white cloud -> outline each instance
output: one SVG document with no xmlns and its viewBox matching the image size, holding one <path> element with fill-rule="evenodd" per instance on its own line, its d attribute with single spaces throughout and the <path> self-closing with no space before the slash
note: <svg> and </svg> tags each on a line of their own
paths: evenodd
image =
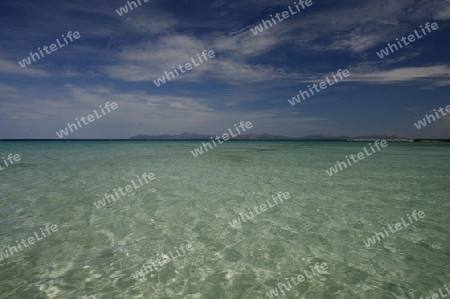
<svg viewBox="0 0 450 299">
<path fill-rule="evenodd" d="M 0 59 L 0 73 L 2 73 L 14 75 L 20 75 L 38 77 L 48 77 L 51 75 L 46 71 L 45 71 L 38 69 L 35 65 L 34 67 L 33 63 L 25 68 L 21 67 L 18 62 L 14 62 L 2 59 Z"/>
<path fill-rule="evenodd" d="M 7 85 L 1 85 L 0 83 L 0 94 L 2 97 L 11 98 L 19 98 L 20 96 L 20 91 L 15 87 Z"/>
<path fill-rule="evenodd" d="M 408 67 L 395 69 L 391 70 L 381 71 L 375 71 L 370 73 L 352 72 L 351 76 L 345 80 L 352 81 L 360 81 L 369 82 L 388 83 L 401 82 L 418 80 L 419 79 L 430 79 L 434 78 L 437 79 L 450 78 L 450 68 L 446 65 L 435 65 L 437 66 L 417 67 Z"/>
<path fill-rule="evenodd" d="M 153 81 L 165 74 L 163 73 L 173 71 L 173 66 L 190 62 L 192 57 L 198 63 L 197 53 L 201 54 L 203 50 L 214 50 L 216 57 L 209 59 L 198 66 L 187 72 L 178 76 L 172 80 L 194 81 L 194 82 L 206 79 L 213 79 L 224 80 L 230 83 L 240 83 L 241 81 L 252 82 L 257 82 L 279 78 L 286 77 L 284 70 L 262 65 L 245 63 L 245 59 L 246 55 L 253 55 L 257 47 L 253 47 L 253 50 L 248 50 L 239 58 L 235 55 L 226 55 L 236 51 L 240 45 L 236 40 L 232 38 L 227 41 L 219 42 L 214 42 L 215 46 L 209 45 L 205 42 L 189 36 L 183 35 L 176 35 L 162 37 L 154 42 L 146 42 L 131 46 L 125 48 L 119 55 L 120 60 L 115 65 L 105 66 L 104 71 L 109 77 L 130 81 Z M 260 49 L 264 48 L 264 45 L 259 45 Z"/>
</svg>

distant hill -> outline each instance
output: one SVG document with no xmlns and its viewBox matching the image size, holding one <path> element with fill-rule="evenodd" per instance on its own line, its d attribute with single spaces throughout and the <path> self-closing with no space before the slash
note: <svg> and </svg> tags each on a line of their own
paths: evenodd
<svg viewBox="0 0 450 299">
<path fill-rule="evenodd" d="M 259 140 L 263 141 L 276 140 L 280 141 L 281 140 L 289 141 L 292 140 L 346 140 L 350 137 L 345 136 L 333 137 L 329 137 L 321 135 L 313 135 L 307 136 L 303 138 L 294 138 L 286 136 L 280 135 L 273 135 L 266 133 L 261 134 L 255 134 L 239 135 L 229 140 Z M 178 135 L 169 135 L 165 134 L 161 135 L 142 135 L 142 134 L 130 137 L 130 139 L 135 140 L 210 140 L 210 136 L 214 138 L 217 135 L 200 135 L 193 133 L 189 133 L 185 132 Z"/>
<path fill-rule="evenodd" d="M 229 140 L 247 140 L 251 141 L 255 140 L 264 141 L 364 141 L 385 140 L 393 142 L 449 142 L 449 139 L 413 139 L 402 137 L 383 135 L 369 135 L 353 137 L 345 136 L 341 136 L 333 137 L 321 135 L 309 135 L 300 138 L 296 138 L 280 135 L 273 135 L 266 133 L 261 134 L 255 134 L 239 135 Z M 142 134 L 130 137 L 129 140 L 210 140 L 210 137 L 215 138 L 216 135 L 201 135 L 185 132 L 178 135 L 170 135 L 166 134 L 160 135 L 144 135 Z"/>
</svg>

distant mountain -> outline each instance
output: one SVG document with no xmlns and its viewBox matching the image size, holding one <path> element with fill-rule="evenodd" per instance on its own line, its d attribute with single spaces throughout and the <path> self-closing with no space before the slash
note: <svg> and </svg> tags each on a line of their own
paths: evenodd
<svg viewBox="0 0 450 299">
<path fill-rule="evenodd" d="M 194 140 L 199 140 L 208 139 L 212 136 L 210 135 L 201 135 L 190 133 L 185 132 L 178 135 L 170 135 L 166 134 L 160 135 L 144 135 L 142 134 L 130 137 L 129 139 L 134 139 L 134 140 L 138 139 L 155 140 L 189 140 L 193 139 Z"/>
<path fill-rule="evenodd" d="M 319 134 L 321 135 L 308 135 L 302 138 L 299 138 L 299 140 L 346 140 L 352 137 L 345 136 L 341 136 L 333 137 L 326 136 Z"/>
<path fill-rule="evenodd" d="M 368 141 L 381 140 L 406 142 L 450 142 L 450 139 L 413 139 L 402 137 L 383 135 L 369 135 L 353 137 L 343 136 L 332 137 L 321 135 L 309 135 L 300 138 L 296 138 L 280 135 L 271 135 L 267 133 L 255 134 L 239 135 L 229 140 L 249 140 L 272 141 Z M 129 140 L 210 140 L 210 137 L 215 138 L 216 135 L 201 135 L 185 132 L 178 135 L 170 135 L 166 134 L 160 135 L 144 135 L 142 134 L 130 137 Z"/>
<path fill-rule="evenodd" d="M 345 136 L 333 137 L 329 137 L 321 135 L 313 135 L 307 136 L 303 138 L 294 138 L 286 136 L 280 135 L 273 135 L 266 133 L 261 134 L 255 134 L 239 135 L 229 140 L 259 140 L 263 141 L 274 140 L 283 140 L 287 141 L 294 140 L 346 140 L 350 137 Z M 161 135 L 142 135 L 142 134 L 130 137 L 130 139 L 135 140 L 210 140 L 210 136 L 211 137 L 215 138 L 216 135 L 200 135 L 193 133 L 189 133 L 185 132 L 178 135 L 169 135 L 165 134 Z"/>
</svg>

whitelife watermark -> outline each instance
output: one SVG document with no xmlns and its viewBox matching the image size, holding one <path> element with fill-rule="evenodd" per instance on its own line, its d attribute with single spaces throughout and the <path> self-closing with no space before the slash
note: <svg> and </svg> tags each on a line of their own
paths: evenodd
<svg viewBox="0 0 450 299">
<path fill-rule="evenodd" d="M 23 250 L 22 246 L 18 243 L 20 242 L 16 240 L 17 246 L 19 247 L 19 251 L 16 246 L 8 246 L 8 248 L 4 251 L 0 251 L 0 261 L 14 255 L 14 251 L 17 253 Z M 21 239 L 20 243 L 26 248 L 30 246 L 31 245 L 35 244 L 36 240 L 38 241 L 42 240 L 47 236 L 41 226 L 40 230 L 42 238 L 40 238 L 37 232 L 34 232 L 34 237 L 35 235 L 36 239 L 32 236 L 28 238 L 28 246 L 27 244 L 27 240 Z M 56 224 L 51 224 L 53 225 L 46 225 L 45 228 L 46 233 L 49 235 L 59 230 Z M 8 252 L 9 249 L 9 254 Z"/>
<path fill-rule="evenodd" d="M 161 84 L 166 84 L 166 77 L 168 81 L 171 81 L 170 74 L 174 80 L 176 78 L 175 77 L 174 73 L 170 71 L 168 72 L 166 71 L 164 75 L 161 77 L 154 80 L 153 81 L 158 88 Z M 173 69 L 178 78 L 179 74 L 176 68 L 182 73 L 186 73 L 188 71 L 192 70 L 192 66 L 190 62 L 188 62 L 184 64 L 185 69 L 187 70 L 183 70 L 183 65 L 179 64 L 177 67 L 173 66 Z M 215 57 L 215 53 L 211 49 L 207 54 L 205 49 L 201 55 L 207 62 L 209 56 L 210 60 L 211 59 Z M 200 64 L 196 64 L 196 63 L 193 57 L 191 57 L 191 60 L 194 66 L 196 67 L 204 63 L 199 54 L 197 53 L 198 60 L 200 61 Z"/>
<path fill-rule="evenodd" d="M 421 129 L 421 128 L 426 126 L 427 125 L 426 120 L 428 120 L 428 123 L 431 124 L 430 116 L 433 120 L 434 121 L 436 121 L 436 118 L 431 114 L 432 115 L 425 114 L 425 118 L 422 119 L 424 120 L 420 120 L 416 123 L 414 123 L 417 129 Z M 446 105 L 445 109 L 447 113 L 444 112 L 444 108 L 440 107 L 437 111 L 441 112 L 442 116 L 446 116 L 448 112 L 449 114 L 450 112 L 450 105 Z M 436 110 L 437 109 L 433 109 L 437 119 L 440 119 L 439 115 Z"/>
<path fill-rule="evenodd" d="M 446 292 L 447 290 L 447 294 L 443 294 L 441 289 L 440 288 L 438 289 L 439 293 L 438 295 L 437 293 L 430 295 L 428 295 L 424 298 L 421 295 L 420 299 L 436 299 L 447 297 L 450 293 L 449 286 L 448 288 L 446 284 L 444 285 Z"/>
<path fill-rule="evenodd" d="M 376 52 L 380 59 L 384 58 L 386 55 L 386 57 L 390 54 L 389 50 L 393 53 L 399 50 L 399 49 L 395 43 L 392 44 L 388 43 L 386 48 L 381 50 L 378 52 Z M 408 35 L 407 39 L 411 43 L 415 41 L 417 36 L 417 39 L 419 39 L 427 35 L 427 34 L 424 28 L 420 25 L 421 30 L 424 35 L 423 36 L 418 33 L 417 30 L 414 30 L 415 35 L 413 34 Z M 432 33 L 431 32 L 430 28 L 434 30 L 436 30 L 439 28 L 437 22 L 433 22 L 430 26 L 430 22 L 425 23 L 425 28 L 427 29 L 428 33 Z M 401 40 L 405 46 L 409 44 L 404 36 L 402 36 Z M 402 45 L 398 38 L 396 38 L 397 43 L 400 48 L 402 48 Z"/>
<path fill-rule="evenodd" d="M 329 268 L 328 267 L 326 263 L 321 263 L 320 266 L 318 261 L 313 268 L 311 265 L 310 267 L 312 275 L 308 275 L 308 271 L 304 269 L 303 273 L 306 275 L 304 277 L 302 274 L 301 274 L 296 277 L 295 276 L 288 278 L 284 278 L 289 286 L 289 289 L 284 283 L 280 282 L 278 283 L 276 288 L 273 289 L 268 293 L 265 294 L 270 298 L 272 298 L 279 295 L 278 291 L 278 289 L 282 295 L 284 292 L 282 288 L 283 286 L 286 291 L 290 291 L 292 287 L 289 281 L 290 280 L 295 286 L 304 281 L 305 281 L 305 277 L 306 276 L 306 279 L 310 279 L 321 274 L 320 271 L 324 271 Z"/>
<path fill-rule="evenodd" d="M 77 127 L 75 123 L 69 124 L 71 123 L 68 123 L 66 128 L 65 128 L 59 131 L 61 132 L 56 132 L 56 134 L 60 139 L 64 137 L 69 135 L 68 129 L 71 132 L 73 132 L 72 127 L 76 130 L 83 128 L 78 119 L 79 118 L 75 118 L 79 127 Z M 94 117 L 94 115 L 90 114 L 87 118 L 83 116 L 79 119 L 85 124 L 83 125 L 88 125 L 90 121 L 91 122 L 93 122 L 97 119 L 102 117 L 106 114 L 102 106 L 100 105 L 101 110 L 103 114 L 104 115 L 98 115 L 97 111 L 95 109 L 93 110 L 97 118 Z M 118 106 L 116 102 L 112 102 L 112 103 L 107 102 L 106 101 L 104 109 L 105 108 L 107 109 L 109 113 L 111 113 L 111 109 L 114 110 L 118 109 Z M 89 122 L 87 123 L 86 122 L 86 118 Z"/>
<path fill-rule="evenodd" d="M 132 274 L 132 277 L 137 280 L 141 282 L 143 282 L 146 275 L 152 271 L 160 271 L 156 265 L 155 266 L 155 261 L 158 262 L 158 263 L 161 268 L 166 264 L 168 264 L 171 260 L 171 259 L 168 254 L 161 254 L 162 262 L 159 258 L 155 260 L 151 259 L 150 258 L 150 264 L 154 266 L 147 265 L 148 263 L 144 264 L 140 270 Z M 186 245 L 186 247 L 183 243 L 180 247 L 180 250 L 185 254 L 190 251 L 191 251 L 193 246 L 190 244 Z M 181 256 L 181 255 L 176 247 L 175 248 L 178 255 L 177 257 L 174 257 L 171 251 L 169 251 L 170 256 L 172 257 L 172 261 Z M 187 252 L 183 249 L 186 248 Z M 140 276 L 141 278 L 138 277 Z"/>
<path fill-rule="evenodd" d="M 289 11 L 284 11 L 280 14 L 280 13 L 276 13 L 275 16 L 278 20 L 280 22 L 302 11 L 301 10 L 299 6 L 300 5 L 304 11 L 305 9 L 313 4 L 311 0 L 305 0 L 307 1 L 299 0 L 299 3 L 295 2 L 294 3 L 297 10 L 297 11 L 292 10 L 291 6 L 288 6 Z M 274 18 L 270 14 L 271 20 L 265 20 L 263 19 L 261 24 L 250 29 L 253 34 L 256 35 L 263 32 L 264 31 L 263 24 L 266 30 L 267 29 L 273 26 L 277 24 Z M 280 18 L 280 15 L 281 15 L 282 18 Z M 266 25 L 269 24 L 269 27 Z M 273 21 L 273 25 L 272 24 Z"/>
<path fill-rule="evenodd" d="M 96 202 L 94 202 L 95 207 L 99 210 L 102 206 L 106 206 L 105 200 L 107 200 L 110 204 L 112 199 L 113 203 L 114 202 L 120 198 L 120 196 L 114 187 L 114 189 L 113 189 L 115 196 L 116 194 L 116 198 L 111 194 L 105 194 L 103 199 L 99 200 Z M 122 196 L 124 196 L 128 193 L 130 193 L 144 185 L 144 184 L 139 176 L 137 176 L 140 185 L 136 185 L 134 181 L 135 180 L 131 180 L 132 185 L 128 185 L 124 188 L 127 193 L 124 193 L 122 188 L 120 187 L 119 186 L 118 190 Z M 146 184 L 155 179 L 155 177 L 154 173 L 143 173 L 142 178 L 145 182 Z"/>
<path fill-rule="evenodd" d="M 230 136 L 226 133 L 225 133 L 221 135 L 223 136 L 216 135 L 215 140 L 220 144 L 230 139 Z M 250 121 L 246 121 L 244 125 L 244 121 L 241 121 L 239 125 L 239 126 L 245 133 L 245 128 L 250 129 L 254 126 L 253 125 Z M 201 154 L 203 154 L 203 150 L 201 146 L 199 148 L 195 148 L 195 150 L 190 152 L 192 153 L 192 154 L 195 158 Z M 211 150 L 212 149 L 212 145 L 208 142 L 202 142 L 202 144 L 206 152 L 208 151 L 207 146 L 209 146 Z M 239 135 L 233 135 L 233 133 L 229 127 L 228 131 L 231 135 L 231 137 L 235 137 Z M 241 133 L 239 129 L 235 123 L 234 125 L 236 130 L 238 134 L 242 134 Z M 212 140 L 215 148 L 217 146 L 214 140 Z M 221 136 L 224 141 L 220 141 Z M 210 137 L 211 140 L 214 137 Z"/>
<path fill-rule="evenodd" d="M 35 63 L 36 61 L 35 56 L 39 60 L 44 57 L 44 54 L 42 50 L 41 50 L 39 46 L 38 48 L 39 53 L 30 52 L 30 56 L 29 56 L 21 61 L 18 62 L 22 68 L 25 68 L 26 66 L 31 64 L 31 58 Z M 65 44 L 61 44 L 58 37 L 56 40 L 59 47 L 59 49 L 56 44 L 51 44 L 50 47 L 45 46 L 44 45 L 43 50 L 47 53 L 45 54 L 50 54 L 63 47 L 68 44 L 68 42 L 63 33 L 62 37 L 65 42 Z M 81 37 L 80 33 L 76 30 L 72 35 L 72 31 L 67 32 L 67 37 L 71 42 L 75 41 L 72 39 L 78 39 Z M 48 51 L 49 47 L 51 51 L 51 52 Z M 40 53 L 41 57 L 39 54 Z"/>
<path fill-rule="evenodd" d="M 0 164 L 0 171 L 5 169 L 11 165 L 15 164 L 13 163 L 15 162 L 19 162 L 21 159 L 20 155 L 18 154 L 9 154 L 7 157 L 7 159 L 10 163 L 7 162 L 4 157 L 2 157 L 3 161 L 3 165 L 4 163 L 5 167 L 2 167 Z M 13 161 L 14 159 L 14 162 Z"/>
<path fill-rule="evenodd" d="M 128 13 L 128 8 L 126 4 L 125 6 L 121 7 L 115 11 L 117 12 L 119 16 L 123 16 L 121 15 Z M 127 1 L 128 6 L 129 6 L 131 12 L 133 9 L 132 4 L 137 8 L 138 6 L 135 1 Z M 138 0 L 136 1 L 140 4 L 138 5 L 141 6 L 143 4 Z M 146 3 L 150 1 L 148 0 L 141 0 L 144 1 Z"/>
<path fill-rule="evenodd" d="M 370 156 L 374 153 L 376 153 L 371 143 L 369 143 L 371 150 L 372 148 L 372 153 L 369 153 L 365 147 L 364 148 L 365 156 L 363 152 L 359 152 L 356 156 L 354 155 L 350 155 L 350 157 L 354 163 L 356 163 L 360 160 L 361 160 L 363 160 L 366 156 Z M 341 171 L 343 170 L 342 165 L 346 168 L 347 168 L 347 164 L 344 162 L 346 161 L 342 162 L 337 161 L 336 165 L 332 167 L 328 170 L 325 170 L 328 175 L 331 176 L 338 173 L 338 166 Z M 378 145 L 378 141 L 377 139 L 374 143 L 375 147 L 380 151 L 381 150 L 380 145 L 383 148 L 387 147 L 388 145 L 386 140 L 382 140 Z M 349 158 L 345 156 L 350 167 L 352 165 Z M 355 161 L 355 157 L 357 157 L 359 160 L 356 160 Z"/>
<path fill-rule="evenodd" d="M 389 230 L 392 234 L 402 229 L 402 223 L 405 228 L 410 225 L 414 223 L 413 222 L 409 214 L 407 214 L 407 216 L 409 220 L 409 224 L 406 223 L 403 218 L 401 218 L 401 222 L 397 223 L 393 226 L 392 225 L 388 225 Z M 376 238 L 380 241 L 381 241 L 380 236 L 384 239 L 385 238 L 389 236 L 389 234 L 385 228 L 384 226 L 383 228 L 384 232 L 386 235 L 386 237 L 385 236 L 382 232 L 376 233 L 370 238 L 367 239 L 367 243 L 365 240 L 364 243 L 368 248 L 376 243 Z M 419 211 L 418 213 L 414 210 L 411 214 L 415 221 L 416 221 L 420 220 L 416 217 L 419 216 L 419 218 L 423 218 L 425 217 L 425 213 L 423 211 Z"/>
<path fill-rule="evenodd" d="M 314 92 L 312 89 L 313 87 L 317 93 L 327 88 L 327 83 L 330 86 L 334 85 L 334 84 L 339 82 L 336 76 L 337 75 L 341 80 L 341 81 L 350 76 L 350 72 L 346 69 L 343 71 L 339 68 L 336 75 L 332 72 L 333 77 L 335 82 L 331 82 L 328 77 L 329 76 L 325 77 L 325 78 L 327 82 L 326 84 L 325 82 L 321 82 L 318 84 L 313 84 L 312 88 L 311 88 L 309 84 L 308 87 L 312 97 L 313 94 L 314 96 Z M 290 99 L 288 99 L 288 102 L 293 106 L 297 103 L 301 103 L 300 95 L 304 101 L 308 97 L 310 97 L 310 95 L 308 91 L 304 91 L 300 90 L 298 94 Z M 320 89 L 316 88 L 320 86 Z"/>
<path fill-rule="evenodd" d="M 248 212 L 252 215 L 251 216 L 250 218 L 249 215 L 245 213 L 239 213 L 240 217 L 240 218 L 234 219 L 230 222 L 229 223 L 232 228 L 237 228 L 237 226 L 241 225 L 241 218 L 244 223 L 246 221 L 243 216 L 247 216 L 247 220 L 251 220 L 255 217 L 250 208 L 248 208 Z M 278 196 L 272 196 L 273 202 L 276 204 L 272 205 L 271 205 L 268 198 L 266 201 L 267 202 L 269 209 L 278 205 L 277 199 L 279 199 L 281 204 L 283 202 L 283 198 L 289 200 L 290 196 L 289 192 L 278 192 Z M 253 209 L 257 215 L 258 215 L 267 210 L 267 206 L 265 204 L 261 204 L 259 207 L 261 211 L 260 213 L 258 210 L 258 206 L 254 206 Z"/>
</svg>

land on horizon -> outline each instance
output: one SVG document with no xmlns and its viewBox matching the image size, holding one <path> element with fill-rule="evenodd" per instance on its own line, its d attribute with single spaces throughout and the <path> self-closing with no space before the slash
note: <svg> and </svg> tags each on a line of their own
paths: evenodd
<svg viewBox="0 0 450 299">
<path fill-rule="evenodd" d="M 381 140 L 400 142 L 450 142 L 450 139 L 434 138 L 414 138 L 400 137 L 393 135 L 368 135 L 352 137 L 348 136 L 336 136 L 314 135 L 309 135 L 297 138 L 280 135 L 273 135 L 266 133 L 261 134 L 247 134 L 239 135 L 227 141 L 344 141 L 355 142 Z M 126 139 L 113 138 L 87 139 L 78 138 L 70 139 L 71 138 L 63 139 L 0 139 L 0 141 L 114 141 L 193 141 L 207 141 L 211 140 L 210 137 L 214 137 L 216 135 L 203 135 L 192 133 L 182 133 L 178 135 L 170 135 L 166 134 L 160 135 L 147 135 L 139 134 Z"/>
</svg>

